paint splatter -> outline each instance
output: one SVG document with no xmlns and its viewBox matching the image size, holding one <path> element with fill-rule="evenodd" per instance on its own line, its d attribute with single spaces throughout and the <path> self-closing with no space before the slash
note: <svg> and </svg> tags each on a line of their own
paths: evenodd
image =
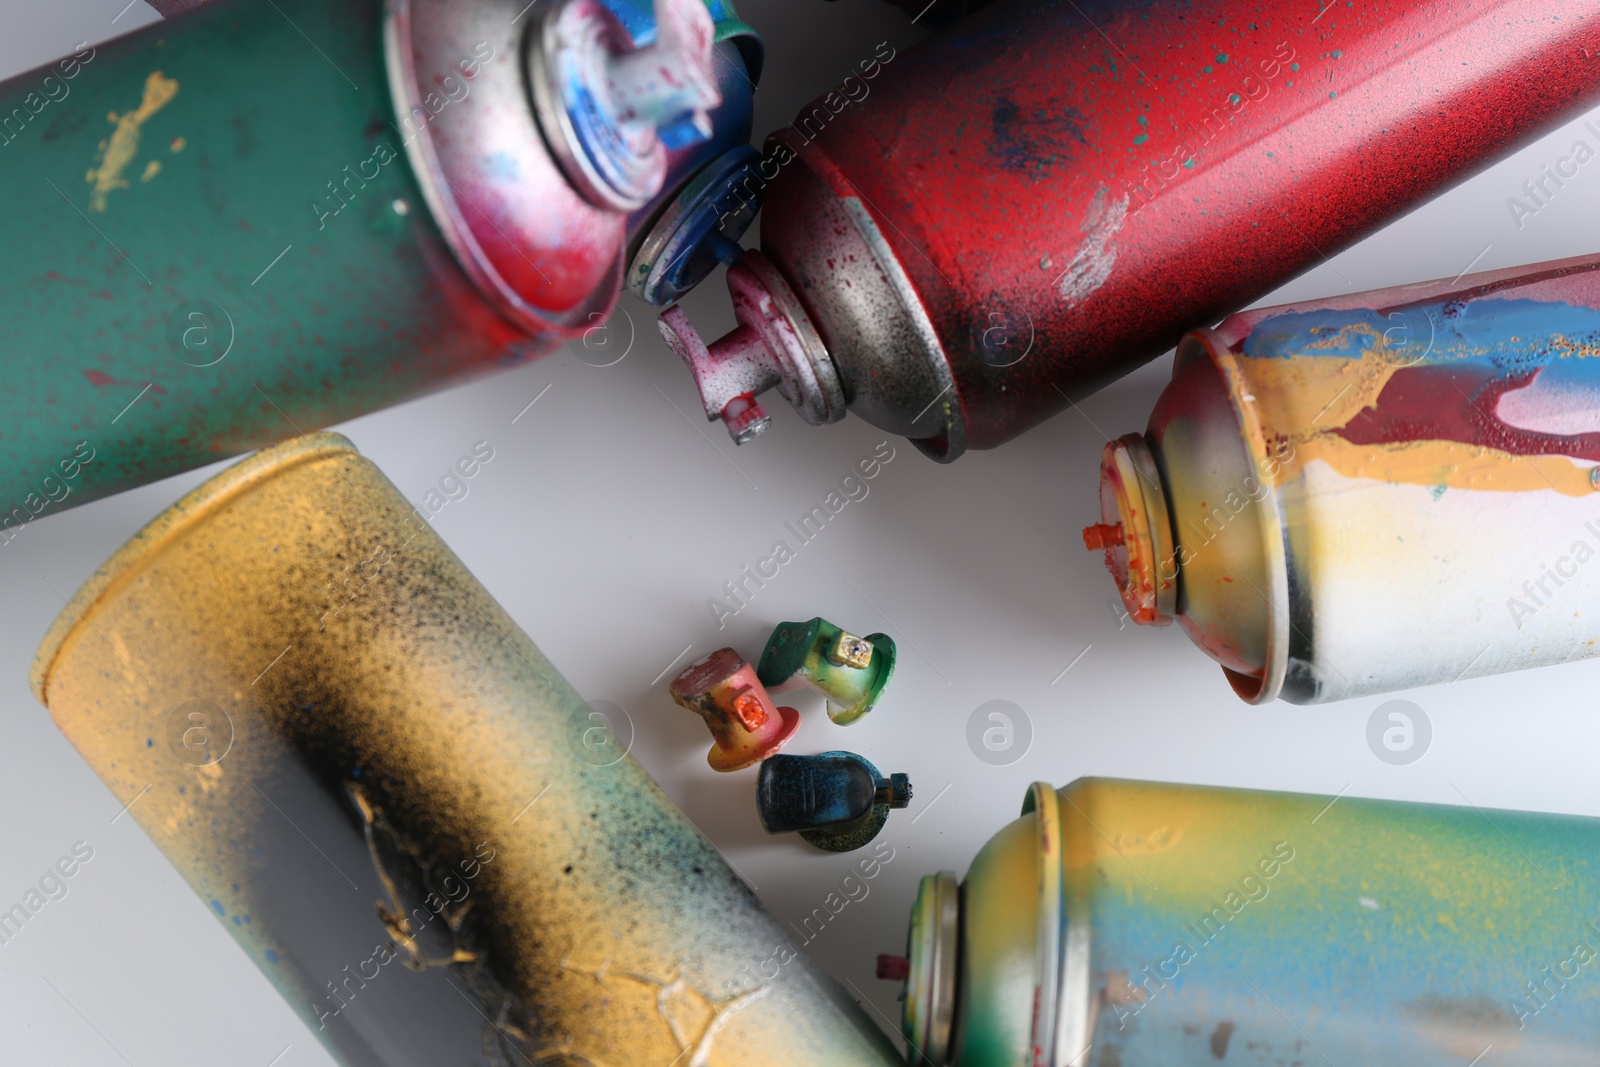
<svg viewBox="0 0 1600 1067">
<path fill-rule="evenodd" d="M 140 107 L 119 116 L 115 111 L 108 114 L 108 121 L 117 126 L 110 137 L 100 143 L 98 165 L 87 173 L 86 181 L 94 187 L 90 199 L 90 211 L 105 213 L 109 192 L 130 186 L 123 173 L 137 155 L 141 131 L 145 122 L 169 103 L 177 94 L 180 84 L 155 70 L 146 80 Z"/>
<path fill-rule="evenodd" d="M 994 102 L 991 112 L 993 131 L 987 150 L 1005 169 L 1034 178 L 1046 177 L 1053 168 L 1074 158 L 1075 147 L 1088 147 L 1084 133 L 1089 121 L 1077 108 L 1068 107 L 1057 109 L 1037 108 L 1026 114 L 1021 106 L 1005 96 Z"/>
<path fill-rule="evenodd" d="M 1570 497 L 1593 494 L 1592 468 L 1600 462 L 1600 311 L 1563 303 L 1518 299 L 1456 300 L 1395 310 L 1374 309 L 1292 312 L 1263 320 L 1241 346 L 1255 393 L 1263 403 L 1279 405 L 1297 393 L 1317 416 L 1306 429 L 1293 435 L 1295 461 L 1285 466 L 1280 480 L 1296 477 L 1306 462 L 1320 458 L 1347 475 L 1442 487 L 1513 491 L 1552 489 Z"/>
<path fill-rule="evenodd" d="M 1224 1021 L 1219 1023 L 1210 1037 L 1209 1043 L 1211 1055 L 1218 1060 L 1225 1058 L 1232 1035 L 1235 1029 L 1235 1024 L 1229 1021 Z"/>
<path fill-rule="evenodd" d="M 1126 195 L 1115 201 L 1110 201 L 1107 187 L 1103 185 L 1096 192 L 1080 230 L 1085 238 L 1056 282 L 1057 291 L 1070 308 L 1098 290 L 1110 275 L 1117 254 L 1112 242 L 1126 218 L 1129 200 Z"/>
</svg>

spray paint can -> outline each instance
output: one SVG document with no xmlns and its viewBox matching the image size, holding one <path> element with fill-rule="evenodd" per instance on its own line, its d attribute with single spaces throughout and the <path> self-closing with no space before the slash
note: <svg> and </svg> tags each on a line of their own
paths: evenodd
<svg viewBox="0 0 1600 1067">
<path fill-rule="evenodd" d="M 861 71 L 770 138 L 760 250 L 747 253 L 727 274 L 739 328 L 708 346 L 678 308 L 663 314 L 662 332 L 694 372 L 706 413 L 746 441 L 768 423 L 758 395 L 774 387 L 813 425 L 839 420 L 849 411 L 912 442 L 938 460 L 1001 444 L 1177 342 L 1185 329 L 1219 319 L 1600 98 L 1600 16 L 1583 0 L 1469 4 L 1391 0 L 1361 5 L 1203 0 L 1189 4 L 999 0 L 904 53 L 864 57 Z"/>
<path fill-rule="evenodd" d="M 313 434 L 251 456 L 202 485 L 138 533 L 82 588 L 47 636 L 34 663 L 33 688 L 60 728 L 322 1042 L 345 1066 L 669 1064 L 884 1065 L 899 1061 L 887 1039 L 823 974 L 792 950 L 783 929 L 626 751 L 632 735 L 617 721 L 600 721 L 380 471 L 337 434 Z"/>
<path fill-rule="evenodd" d="M 1033 785 L 1020 818 L 989 840 L 959 885 L 952 871 L 924 877 L 911 921 L 908 957 L 882 959 L 879 974 L 906 974 L 903 1028 L 916 1064 L 980 1067 L 1189 1067 L 1323 1062 L 1381 1067 L 1460 1067 L 1492 1046 L 1496 1061 L 1516 1065 L 1579 1064 L 1591 1055 L 1600 1017 L 1600 877 L 1592 860 L 1600 840 L 1598 819 L 1433 805 L 1083 778 L 1057 791 L 1044 782 Z"/>
<path fill-rule="evenodd" d="M 1247 701 L 1323 702 L 1594 656 L 1600 633 L 1600 502 L 1600 255 L 1241 313 L 1186 337 L 1146 431 L 1106 444 L 1101 465 L 1101 523 L 1084 531 L 1088 547 L 1102 549 L 1131 619 L 1154 626 L 1178 621 Z"/>
<path fill-rule="evenodd" d="M 0 344 L 7 353 L 8 387 L 0 398 L 0 510 L 29 518 L 239 453 L 533 357 L 578 337 L 622 351 L 629 339 L 594 333 L 613 307 L 625 271 L 666 261 L 680 289 L 707 267 L 682 229 L 708 185 L 758 155 L 747 143 L 762 47 L 725 0 L 663 5 L 660 26 L 650 0 L 510 2 L 245 0 L 207 5 L 0 84 L 0 246 Z M 64 460 L 93 451 L 76 478 L 40 487 Z"/>
</svg>

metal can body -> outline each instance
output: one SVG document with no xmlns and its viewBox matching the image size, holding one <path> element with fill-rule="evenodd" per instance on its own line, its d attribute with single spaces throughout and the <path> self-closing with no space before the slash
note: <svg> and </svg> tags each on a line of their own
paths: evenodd
<svg viewBox="0 0 1600 1067">
<path fill-rule="evenodd" d="M 542 353 L 600 322 L 617 297 L 629 235 L 629 215 L 585 201 L 547 149 L 528 98 L 524 38 L 546 10 L 504 0 L 459 6 L 447 0 L 361 0 L 332 6 L 311 0 L 231 0 L 203 6 L 0 85 L 0 188 L 8 209 L 0 220 L 0 343 L 7 353 L 8 388 L 0 400 L 0 509 L 30 518 L 374 410 Z M 720 0 L 719 74 L 734 93 L 706 144 L 671 154 L 680 170 L 701 165 L 704 152 L 748 139 L 750 84 L 738 48 L 749 32 Z M 70 482 L 42 492 L 39 484 L 81 445 L 95 455 Z M 618 21 L 648 22 L 648 4 L 624 3 Z M 635 228 L 646 228 L 660 198 L 634 213 Z M 670 171 L 665 197 L 685 178 Z"/>
<path fill-rule="evenodd" d="M 781 927 L 630 756 L 621 724 L 594 714 L 380 472 L 338 435 L 315 433 L 233 465 L 170 508 L 120 550 L 79 593 L 40 648 L 32 683 L 56 723 L 322 1042 L 349 1067 L 661 1064 L 889 1065 L 898 1059 L 886 1039 L 824 975 L 790 950 Z"/>
<path fill-rule="evenodd" d="M 1172 381 L 1158 402 L 1147 433 L 1109 444 L 1103 466 L 1103 515 L 1125 544 L 1111 548 L 1131 612 L 1143 622 L 1179 621 L 1198 644 L 1222 663 L 1242 697 L 1315 703 L 1594 656 L 1600 633 L 1600 567 L 1589 566 L 1600 545 L 1600 256 L 1576 259 L 1248 312 L 1184 339 Z M 1130 493 L 1116 466 L 1146 453 L 1160 475 Z M 1154 591 L 1139 594 L 1125 576 L 1141 570 Z M 1128 501 L 1141 494 L 1151 506 L 1142 511 Z"/>
<path fill-rule="evenodd" d="M 945 1051 L 923 1062 L 989 1067 L 1172 1067 L 1218 1063 L 1253 1065 L 1323 1062 L 1391 1067 L 1460 1067 L 1493 1046 L 1493 1056 L 1508 1064 L 1546 1065 L 1586 1063 L 1600 1028 L 1600 984 L 1587 979 L 1600 962 L 1600 874 L 1594 863 L 1600 820 L 1443 806 L 1084 778 L 1058 791 L 1036 784 L 1021 819 L 997 834 L 974 861 L 964 881 L 957 922 L 961 976 Z M 907 1027 L 935 1004 L 907 995 Z M 918 972 L 920 951 L 914 919 L 911 968 Z"/>
<path fill-rule="evenodd" d="M 791 395 L 807 374 L 770 376 L 811 422 L 843 417 L 843 408 L 913 440 L 936 459 L 999 445 L 1176 343 L 1184 330 L 1222 317 L 1600 98 L 1600 17 L 1582 0 L 1449 3 L 1394 0 L 1360 6 L 1210 0 L 1180 5 L 1110 0 L 1073 4 L 1002 0 L 853 79 L 802 112 L 773 147 L 776 176 L 763 212 L 762 251 L 783 274 L 799 305 L 790 325 L 803 336 L 813 330 L 843 388 L 816 414 Z"/>
</svg>

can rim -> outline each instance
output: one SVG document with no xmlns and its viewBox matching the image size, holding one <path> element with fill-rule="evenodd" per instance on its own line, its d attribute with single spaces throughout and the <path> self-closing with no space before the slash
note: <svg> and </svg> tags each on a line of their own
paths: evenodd
<svg viewBox="0 0 1600 1067">
<path fill-rule="evenodd" d="M 1067 935 L 1065 886 L 1064 882 L 1066 827 L 1058 793 L 1052 783 L 1037 781 L 1031 784 L 1022 805 L 1021 815 L 1036 815 L 1036 856 L 1038 861 L 1039 885 L 1036 931 L 1033 1013 L 1031 1036 L 1035 1064 L 1056 1061 L 1061 1050 L 1060 1044 L 1074 1028 L 1069 1020 L 1064 1027 L 1059 1016 L 1063 993 L 1075 983 L 1064 973 Z"/>
<path fill-rule="evenodd" d="M 1139 624 L 1160 627 L 1172 624 L 1177 614 L 1178 571 L 1175 544 L 1165 482 L 1145 435 L 1133 432 L 1103 446 L 1100 470 L 1101 523 L 1114 523 L 1123 531 L 1122 558 L 1117 557 L 1115 544 L 1105 548 L 1106 566 L 1116 584 L 1128 616 Z M 1162 565 L 1172 565 L 1174 573 L 1169 577 L 1163 576 Z"/>
<path fill-rule="evenodd" d="M 1286 679 L 1290 641 L 1289 590 L 1282 507 L 1277 484 L 1272 485 L 1262 504 L 1271 503 L 1271 528 L 1277 535 L 1263 537 L 1261 548 L 1271 583 L 1267 593 L 1269 618 L 1262 675 L 1258 677 L 1225 667 L 1220 667 L 1236 695 L 1251 705 L 1262 704 L 1279 698 Z M 1229 394 L 1242 437 L 1257 471 L 1269 453 L 1264 428 L 1246 376 L 1237 356 L 1213 330 L 1200 329 L 1191 331 L 1178 345 L 1177 361 L 1203 357 L 1212 364 Z"/>
<path fill-rule="evenodd" d="M 784 126 L 768 136 L 766 145 L 784 144 L 832 192 L 866 244 L 893 292 L 900 300 L 923 351 L 925 365 L 941 389 L 936 401 L 948 394 L 950 399 L 942 405 L 946 426 L 934 436 L 909 439 L 911 444 L 926 456 L 940 463 L 953 462 L 966 452 L 968 445 L 966 405 L 957 387 L 951 360 L 919 293 L 879 221 L 877 210 L 866 203 L 858 190 L 828 153 L 801 137 L 796 130 Z"/>
<path fill-rule="evenodd" d="M 30 670 L 29 685 L 36 699 L 48 708 L 48 688 L 51 672 L 70 636 L 88 619 L 94 608 L 156 553 L 233 498 L 286 469 L 305 462 L 341 454 L 360 455 L 354 443 L 341 434 L 323 431 L 298 436 L 254 453 L 218 472 L 162 511 L 122 544 L 75 592 L 47 630 L 36 651 Z"/>
</svg>

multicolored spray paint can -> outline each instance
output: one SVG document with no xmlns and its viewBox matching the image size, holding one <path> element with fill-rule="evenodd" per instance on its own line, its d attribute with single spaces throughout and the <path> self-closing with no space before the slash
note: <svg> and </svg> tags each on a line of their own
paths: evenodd
<svg viewBox="0 0 1600 1067">
<path fill-rule="evenodd" d="M 1462 1067 L 1478 1058 L 1508 1065 L 1575 1065 L 1590 1061 L 1600 1023 L 1600 819 L 1368 800 L 1083 778 L 1059 790 L 1035 783 L 1019 817 L 982 848 L 959 887 L 952 871 L 924 877 L 911 922 L 908 957 L 881 960 L 880 973 L 907 977 L 903 1022 L 913 1064 L 965 1067 L 1253 1067 L 1320 1063 L 1374 1067 Z"/>
<path fill-rule="evenodd" d="M 1246 312 L 1186 337 L 1146 431 L 1106 444 L 1101 465 L 1101 523 L 1084 531 L 1088 547 L 1103 550 L 1131 619 L 1156 626 L 1178 621 L 1247 701 L 1322 702 L 1585 658 L 1600 648 L 1600 431 L 1600 255 Z"/>
<path fill-rule="evenodd" d="M 681 221 L 704 196 L 706 184 L 759 155 L 747 144 L 762 47 L 725 0 L 662 4 L 660 25 L 650 0 L 474 0 L 350 0 L 236 0 L 209 4 L 0 84 L 0 347 L 6 352 L 7 388 L 0 396 L 0 513 L 16 523 L 386 406 L 548 351 L 605 323 L 627 271 L 667 262 L 680 289 L 703 267 Z M 58 466 L 92 452 L 73 479 L 61 480 Z"/>
<path fill-rule="evenodd" d="M 850 411 L 942 460 L 1001 444 L 1177 342 L 1185 329 L 1219 319 L 1600 98 L 1600 14 L 1588 0 L 1379 0 L 1357 4 L 1222 0 L 1169 4 L 1115 0 L 999 0 L 901 55 L 887 48 L 772 137 L 754 190 L 767 187 L 759 250 L 746 253 L 727 274 L 740 327 L 708 346 L 678 308 L 662 316 L 663 332 L 695 374 L 706 414 L 746 441 L 768 423 L 758 395 L 775 387 L 812 425 L 836 421 Z"/>
<path fill-rule="evenodd" d="M 790 936 L 647 775 L 388 480 L 341 436 L 314 433 L 251 456 L 203 484 L 137 534 L 80 590 L 42 643 L 32 682 L 59 727 L 331 1053 L 346 1067 L 598 1067 L 638 1064 L 885 1067 L 899 1060 L 886 1036 L 820 971 L 785 946 Z"/>
</svg>

